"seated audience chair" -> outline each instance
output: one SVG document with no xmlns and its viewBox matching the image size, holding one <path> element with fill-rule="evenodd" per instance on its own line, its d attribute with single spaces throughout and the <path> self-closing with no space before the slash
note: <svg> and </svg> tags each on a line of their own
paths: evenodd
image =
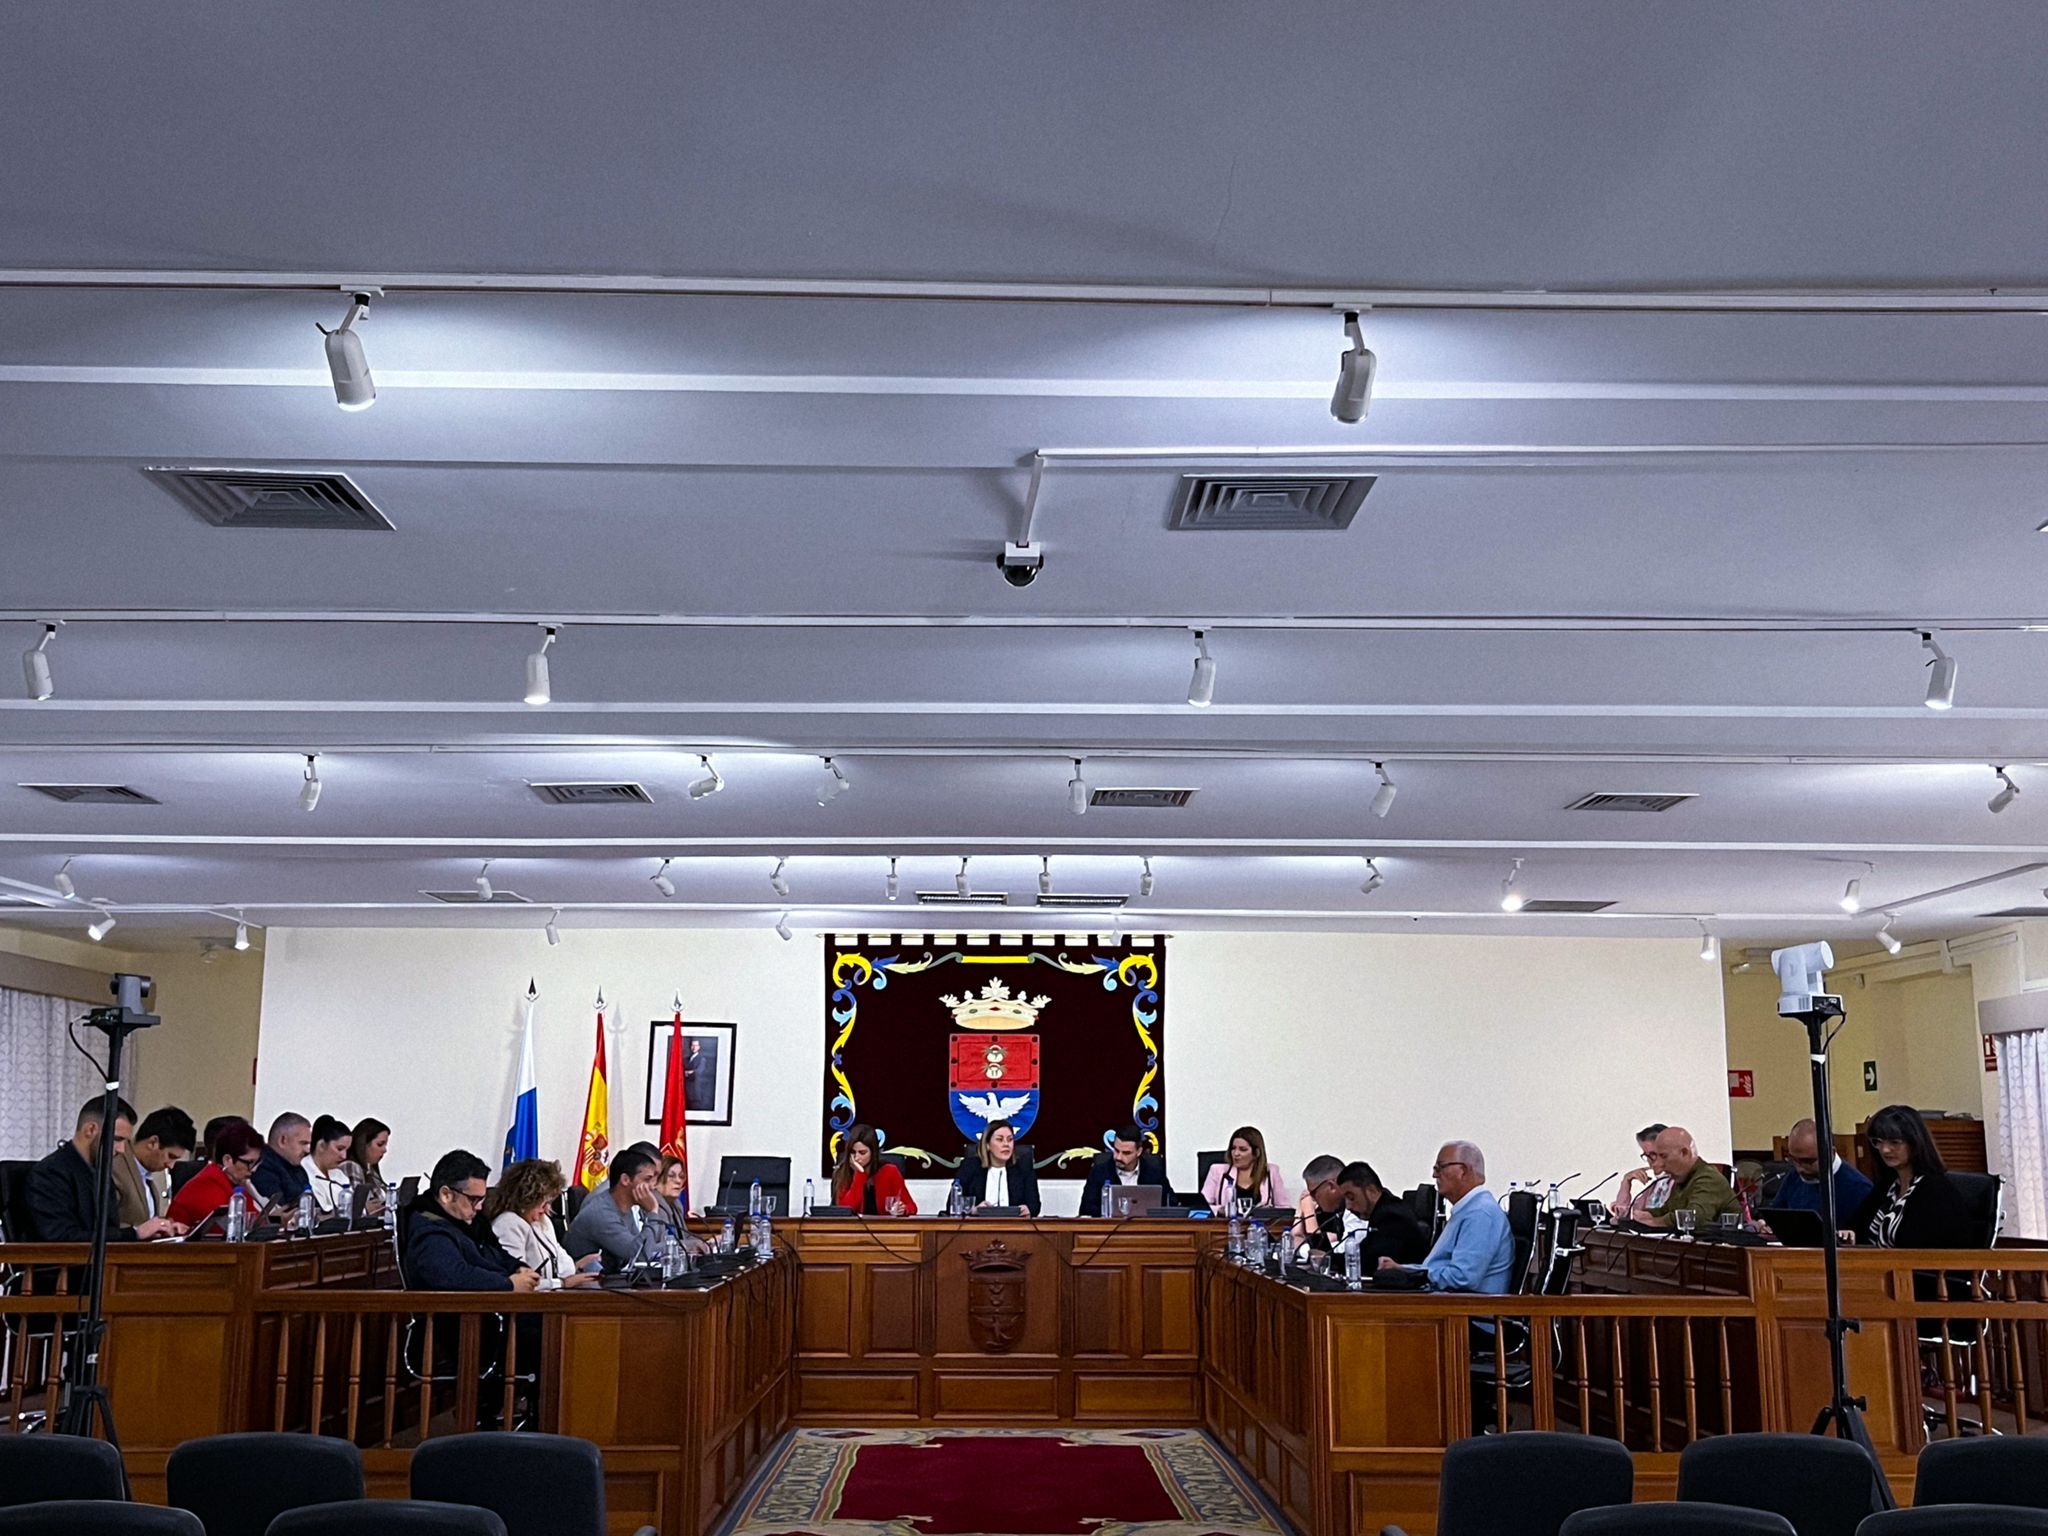
<svg viewBox="0 0 2048 1536">
<path fill-rule="evenodd" d="M 198 1518 L 186 1510 L 116 1501 L 64 1500 L 0 1508 L 0 1536 L 206 1536 Z"/>
<path fill-rule="evenodd" d="M 1867 1517 L 1858 1529 L 1858 1536 L 2032 1536 L 2036 1533 L 2048 1533 L 2048 1510 L 1989 1504 L 1954 1504 L 1881 1512 Z"/>
<path fill-rule="evenodd" d="M 1925 1446 L 1918 1459 L 1913 1501 L 1915 1507 L 1966 1504 L 2048 1509 L 2048 1440 L 1999 1436 L 1982 1438 L 1938 1440 Z"/>
<path fill-rule="evenodd" d="M 413 1499 L 472 1505 L 496 1512 L 510 1536 L 607 1536 L 602 1457 L 596 1445 L 578 1438 L 540 1433 L 482 1432 L 427 1439 L 414 1452 L 411 1464 L 411 1492 Z M 644 1527 L 635 1536 L 647 1536 L 654 1528 Z"/>
<path fill-rule="evenodd" d="M 1716 1436 L 1687 1445 L 1680 1456 L 1677 1495 L 1679 1502 L 1707 1502 L 1768 1511 L 1785 1517 L 1799 1536 L 1854 1536 L 1861 1521 L 1881 1505 L 1876 1493 L 1882 1473 L 1866 1452 L 1849 1441 L 1809 1434 L 1752 1433 Z"/>
<path fill-rule="evenodd" d="M 493 1511 L 481 1507 L 412 1500 L 377 1499 L 309 1505 L 280 1514 L 268 1529 L 268 1536 L 507 1536 L 505 1524 Z"/>
<path fill-rule="evenodd" d="M 1611 1506 L 1571 1514 L 1559 1529 L 1559 1536 L 1794 1536 L 1794 1527 L 1783 1516 L 1764 1511 L 1707 1503 L 1649 1503 Z"/>
<path fill-rule="evenodd" d="M 128 1493 L 120 1453 L 113 1445 L 99 1440 L 43 1433 L 17 1434 L 0 1435 L 0 1508 L 65 1500 L 124 1501 Z"/>
<path fill-rule="evenodd" d="M 353 1444 L 337 1438 L 307 1434 L 258 1432 L 223 1434 L 188 1441 L 171 1451 L 165 1469 L 167 1504 L 197 1514 L 208 1536 L 263 1536 L 281 1513 L 303 1507 L 366 1497 L 361 1453 Z"/>
<path fill-rule="evenodd" d="M 1565 1515 L 1593 1507 L 1627 1503 L 1633 1496 L 1634 1463 L 1630 1454 L 1620 1443 L 1603 1437 L 1543 1431 L 1461 1439 L 1447 1448 L 1442 1465 L 1436 1536 L 1555 1536 Z M 1382 1536 L 1406 1536 L 1398 1527 L 1383 1527 Z"/>
</svg>

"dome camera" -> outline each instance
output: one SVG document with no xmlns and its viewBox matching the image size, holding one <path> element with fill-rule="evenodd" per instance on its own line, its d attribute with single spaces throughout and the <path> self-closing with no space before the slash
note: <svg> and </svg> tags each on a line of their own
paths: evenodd
<svg viewBox="0 0 2048 1536">
<path fill-rule="evenodd" d="M 1044 548 L 1036 542 L 1023 544 L 1007 542 L 995 561 L 1004 580 L 1013 587 L 1022 588 L 1031 585 L 1038 577 L 1044 566 Z"/>
</svg>

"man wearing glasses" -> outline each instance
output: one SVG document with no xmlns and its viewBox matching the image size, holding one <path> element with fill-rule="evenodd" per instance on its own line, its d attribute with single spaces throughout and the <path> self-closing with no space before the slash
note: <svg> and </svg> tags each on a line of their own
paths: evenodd
<svg viewBox="0 0 2048 1536">
<path fill-rule="evenodd" d="M 1298 1256 L 1304 1258 L 1310 1251 L 1337 1252 L 1349 1230 L 1356 1224 L 1348 1215 L 1339 1184 L 1345 1163 L 1334 1155 L 1325 1154 L 1312 1159 L 1303 1170 L 1305 1190 L 1297 1204 L 1298 1214 L 1290 1235 L 1298 1246 Z"/>
<path fill-rule="evenodd" d="M 1452 1141 L 1441 1147 L 1432 1171 L 1439 1192 L 1451 1208 L 1444 1228 L 1418 1267 L 1426 1274 L 1432 1290 L 1506 1295 L 1513 1289 L 1514 1239 L 1506 1215 L 1485 1185 L 1485 1160 L 1480 1148 L 1467 1141 Z M 1384 1256 L 1378 1265 L 1381 1270 L 1407 1268 Z"/>
<path fill-rule="evenodd" d="M 407 1286 L 414 1290 L 532 1292 L 537 1285 L 535 1271 L 516 1264 L 496 1248 L 484 1249 L 469 1230 L 485 1200 L 488 1166 L 472 1153 L 457 1149 L 444 1155 L 431 1173 L 432 1202 L 413 1213 L 406 1243 L 404 1268 Z"/>
<path fill-rule="evenodd" d="M 1797 1122 L 1788 1132 L 1786 1152 L 1795 1174 L 1783 1179 L 1772 1202 L 1773 1209 L 1801 1209 L 1819 1212 L 1821 1208 L 1820 1163 L 1816 1124 L 1810 1117 Z M 1869 1196 L 1874 1186 L 1866 1176 L 1835 1153 L 1831 1158 L 1837 1214 L 1853 1214 Z"/>
</svg>

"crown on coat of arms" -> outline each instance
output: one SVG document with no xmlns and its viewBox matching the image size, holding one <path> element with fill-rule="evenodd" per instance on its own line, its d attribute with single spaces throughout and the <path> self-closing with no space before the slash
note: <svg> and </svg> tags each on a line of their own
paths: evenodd
<svg viewBox="0 0 2048 1536">
<path fill-rule="evenodd" d="M 979 996 L 971 994 L 964 997 L 942 996 L 940 1002 L 950 1009 L 957 1024 L 1013 1028 L 1036 1023 L 1039 1011 L 1051 1001 L 1049 995 L 1028 999 L 1022 995 L 1012 997 L 1006 985 L 998 978 L 986 983 Z"/>
</svg>

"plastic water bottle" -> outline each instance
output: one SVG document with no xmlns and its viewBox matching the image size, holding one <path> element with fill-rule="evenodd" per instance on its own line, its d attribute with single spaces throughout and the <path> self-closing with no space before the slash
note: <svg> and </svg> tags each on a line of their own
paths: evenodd
<svg viewBox="0 0 2048 1536">
<path fill-rule="evenodd" d="M 664 1283 L 677 1278 L 682 1272 L 682 1252 L 681 1245 L 675 1233 L 671 1230 L 665 1234 L 662 1247 L 661 1267 Z"/>
<path fill-rule="evenodd" d="M 233 1188 L 225 1222 L 225 1236 L 227 1241 L 233 1242 L 242 1241 L 246 1235 L 247 1207 L 243 1187 L 238 1184 Z"/>
<path fill-rule="evenodd" d="M 807 1177 L 804 1184 L 802 1214 L 806 1217 L 811 1216 L 814 1206 L 814 1180 Z"/>
<path fill-rule="evenodd" d="M 298 1204 L 298 1229 L 301 1235 L 310 1234 L 314 1225 L 315 1213 L 314 1197 L 309 1189 L 300 1196 Z"/>
<path fill-rule="evenodd" d="M 1243 1262 L 1245 1250 L 1245 1239 L 1244 1224 L 1239 1216 L 1233 1211 L 1229 1220 L 1227 1243 L 1227 1256 L 1233 1262 Z"/>
<path fill-rule="evenodd" d="M 736 1218 L 728 1216 L 724 1221 L 719 1241 L 719 1252 L 728 1254 L 733 1253 L 737 1246 L 737 1235 Z"/>
<path fill-rule="evenodd" d="M 964 1197 L 959 1179 L 956 1177 L 952 1182 L 947 1205 L 948 1216 L 957 1218 L 964 1214 Z"/>
<path fill-rule="evenodd" d="M 1360 1241 L 1362 1234 L 1354 1232 L 1345 1239 L 1344 1272 L 1346 1284 L 1349 1289 L 1358 1290 L 1362 1288 Z"/>
<path fill-rule="evenodd" d="M 1100 1215 L 1105 1218 L 1111 1216 L 1112 1209 L 1111 1186 L 1105 1182 L 1101 1193 L 1100 1208 Z"/>
<path fill-rule="evenodd" d="M 387 1230 L 396 1236 L 398 1214 L 396 1202 L 397 1193 L 396 1188 L 388 1185 L 384 1188 L 382 1219 Z"/>
<path fill-rule="evenodd" d="M 750 1217 L 758 1216 L 762 1210 L 762 1187 L 760 1181 L 754 1180 L 750 1187 L 748 1213 Z"/>
<path fill-rule="evenodd" d="M 765 1215 L 756 1218 L 753 1246 L 757 1260 L 766 1261 L 772 1257 L 772 1220 Z"/>
<path fill-rule="evenodd" d="M 1252 1223 L 1247 1234 L 1247 1260 L 1254 1269 L 1264 1269 L 1267 1257 L 1268 1239 L 1265 1227 L 1259 1223 Z"/>
</svg>

